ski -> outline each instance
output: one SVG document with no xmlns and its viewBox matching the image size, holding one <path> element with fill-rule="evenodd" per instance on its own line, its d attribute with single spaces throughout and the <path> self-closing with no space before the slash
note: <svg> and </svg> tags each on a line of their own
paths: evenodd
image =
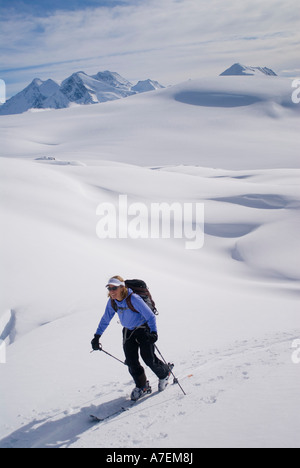
<svg viewBox="0 0 300 468">
<path fill-rule="evenodd" d="M 97 416 L 93 414 L 90 415 L 90 418 L 92 422 L 99 423 L 103 422 L 110 419 L 111 418 L 129 410 L 129 408 L 122 407 L 116 411 L 115 412 L 108 415 L 106 417 L 100 418 Z"/>
<path fill-rule="evenodd" d="M 117 410 L 102 418 L 97 416 L 93 414 L 90 415 L 90 418 L 91 422 L 100 423 L 104 422 L 120 415 L 124 412 L 128 411 L 134 407 L 139 406 L 137 405 L 141 403 L 150 397 L 160 393 L 157 391 L 150 393 L 145 393 L 141 398 L 136 401 L 133 401 L 129 400 L 127 406 L 123 406 Z"/>
<path fill-rule="evenodd" d="M 97 423 L 101 423 L 111 419 L 120 415 L 124 412 L 128 411 L 134 407 L 138 406 L 141 403 L 149 398 L 159 394 L 163 392 L 169 386 L 169 382 L 165 385 L 164 390 L 160 391 L 158 390 L 153 392 L 151 387 L 149 387 L 149 391 L 144 393 L 140 398 L 135 401 L 131 400 L 128 401 L 126 406 L 123 406 L 106 416 L 101 418 L 96 415 L 92 414 L 90 416 L 91 421 Z M 173 373 L 174 364 L 168 363 L 169 371 L 169 378 Z M 178 384 L 178 380 L 174 377 L 173 384 Z"/>
</svg>

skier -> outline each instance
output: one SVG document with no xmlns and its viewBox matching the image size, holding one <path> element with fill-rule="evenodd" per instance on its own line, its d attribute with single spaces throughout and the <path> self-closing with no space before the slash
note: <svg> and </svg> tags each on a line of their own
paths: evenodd
<svg viewBox="0 0 300 468">
<path fill-rule="evenodd" d="M 110 278 L 106 286 L 109 292 L 109 298 L 106 309 L 91 343 L 93 350 L 99 350 L 100 344 L 100 339 L 110 323 L 116 312 L 116 307 L 120 321 L 123 326 L 123 345 L 126 361 L 129 371 L 135 382 L 136 386 L 131 395 L 131 400 L 136 401 L 144 395 L 151 392 L 151 388 L 148 381 L 144 370 L 139 361 L 139 350 L 145 363 L 156 375 L 159 379 L 158 391 L 165 390 L 171 373 L 168 365 L 158 359 L 155 353 L 155 344 L 158 339 L 156 319 L 155 315 L 139 295 L 133 293 L 131 289 L 126 287 L 123 278 L 119 276 L 115 276 Z M 131 295 L 131 302 L 136 312 L 132 311 L 127 305 L 126 298 Z"/>
</svg>

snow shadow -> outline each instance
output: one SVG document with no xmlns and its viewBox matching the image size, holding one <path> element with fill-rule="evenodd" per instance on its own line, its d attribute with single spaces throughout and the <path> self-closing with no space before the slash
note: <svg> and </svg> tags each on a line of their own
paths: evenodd
<svg viewBox="0 0 300 468">
<path fill-rule="evenodd" d="M 216 223 L 214 224 L 210 223 L 206 223 L 204 229 L 205 234 L 210 235 L 215 237 L 228 238 L 237 238 L 245 236 L 256 230 L 260 226 L 259 224 L 235 223 L 230 224 L 222 223 Z"/>
<path fill-rule="evenodd" d="M 14 342 L 16 333 L 15 329 L 16 317 L 15 311 L 11 310 L 8 310 L 2 314 L 0 314 L 0 340 L 4 341 L 8 338 L 10 344 Z"/>
<path fill-rule="evenodd" d="M 59 416 L 46 417 L 40 419 L 36 419 L 16 430 L 4 438 L 0 440 L 0 448 L 68 448 L 82 437 L 83 434 L 95 426 L 90 417 L 91 414 L 95 414 L 100 418 L 104 418 L 115 412 L 119 412 L 109 418 L 110 422 L 122 413 L 121 408 L 129 403 L 126 397 L 119 397 L 114 400 L 102 404 L 98 406 L 93 405 L 81 408 L 79 412 L 70 413 L 59 419 L 53 419 Z M 99 448 L 101 443 L 101 439 L 99 439 Z"/>
<path fill-rule="evenodd" d="M 187 91 L 179 93 L 175 96 L 175 101 L 182 103 L 197 106 L 210 107 L 214 107 L 231 108 L 240 107 L 252 105 L 261 101 L 259 97 L 251 95 L 237 94 L 228 93 L 210 92 Z"/>
<path fill-rule="evenodd" d="M 267 209 L 271 210 L 282 209 L 286 208 L 289 204 L 289 201 L 285 198 L 281 196 L 277 195 L 268 194 L 262 195 L 264 194 L 247 194 L 239 196 L 215 198 L 214 201 L 226 202 L 228 203 L 240 205 L 246 207 L 260 209 Z"/>
</svg>

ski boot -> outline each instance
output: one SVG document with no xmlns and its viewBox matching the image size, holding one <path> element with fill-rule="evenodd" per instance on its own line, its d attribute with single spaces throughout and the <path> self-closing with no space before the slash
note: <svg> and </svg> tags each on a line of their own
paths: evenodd
<svg viewBox="0 0 300 468">
<path fill-rule="evenodd" d="M 142 388 L 139 388 L 137 387 L 132 391 L 131 396 L 131 400 L 133 401 L 137 401 L 144 396 L 152 393 L 152 389 L 149 383 L 149 381 L 147 381 L 146 386 Z"/>
<path fill-rule="evenodd" d="M 173 367 L 174 369 L 174 364 L 170 364 L 169 362 L 168 366 L 169 368 L 169 372 L 166 378 L 162 379 L 159 379 L 158 390 L 160 392 L 164 391 L 168 385 L 170 377 L 172 373 Z"/>
</svg>

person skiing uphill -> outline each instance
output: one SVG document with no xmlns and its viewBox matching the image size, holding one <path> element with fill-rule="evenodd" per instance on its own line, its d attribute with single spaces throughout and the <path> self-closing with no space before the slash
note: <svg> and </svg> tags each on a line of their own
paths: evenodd
<svg viewBox="0 0 300 468">
<path fill-rule="evenodd" d="M 126 287 L 125 283 L 122 277 L 118 276 L 113 276 L 108 282 L 106 286 L 109 292 L 109 298 L 106 309 L 91 343 L 93 350 L 99 350 L 101 337 L 107 328 L 116 312 L 123 327 L 123 347 L 129 371 L 134 380 L 136 387 L 132 392 L 131 399 L 135 401 L 151 391 L 144 369 L 141 365 L 139 359 L 139 351 L 144 362 L 156 375 L 159 379 L 159 391 L 165 390 L 170 376 L 170 369 L 168 365 L 158 359 L 155 353 L 155 344 L 158 339 L 156 317 L 152 311 L 139 295 L 133 293 L 131 289 Z M 126 299 L 129 295 L 134 311 L 128 306 Z"/>
</svg>

